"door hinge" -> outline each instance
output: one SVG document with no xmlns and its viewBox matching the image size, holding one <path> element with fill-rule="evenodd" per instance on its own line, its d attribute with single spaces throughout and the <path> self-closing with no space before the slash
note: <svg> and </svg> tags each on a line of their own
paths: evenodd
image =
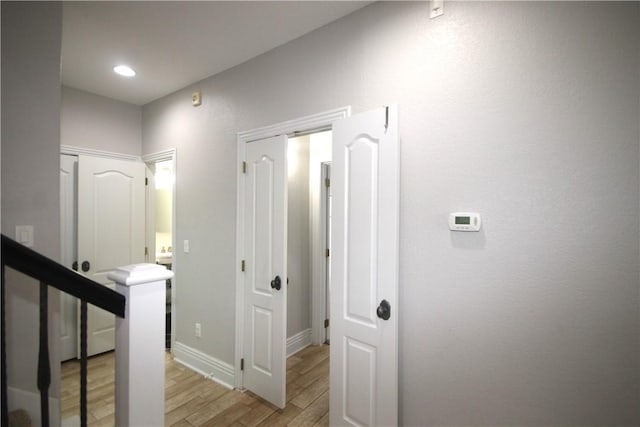
<svg viewBox="0 0 640 427">
<path fill-rule="evenodd" d="M 243 161 L 242 164 L 242 173 L 245 174 L 247 173 L 247 165 L 246 161 Z"/>
<path fill-rule="evenodd" d="M 245 260 L 242 260 L 241 263 L 241 271 L 244 272 L 245 270 Z"/>
<path fill-rule="evenodd" d="M 329 178 L 325 178 L 325 187 L 330 187 L 330 180 Z"/>
<path fill-rule="evenodd" d="M 241 371 L 244 371 L 244 358 L 242 358 L 241 357 L 240 366 Z"/>
<path fill-rule="evenodd" d="M 389 108 L 387 105 L 385 108 L 385 125 L 384 123 L 385 132 L 387 131 L 389 122 Z"/>
<path fill-rule="evenodd" d="M 324 322 L 324 327 L 327 328 L 328 328 L 330 323 L 329 319 L 325 319 Z"/>
<path fill-rule="evenodd" d="M 330 249 L 327 248 L 325 251 L 325 255 L 326 257 L 330 257 Z"/>
<path fill-rule="evenodd" d="M 145 186 L 148 186 L 148 177 L 145 177 Z"/>
<path fill-rule="evenodd" d="M 149 248 L 145 246 L 144 254 L 147 255 L 149 254 L 148 249 Z"/>
</svg>

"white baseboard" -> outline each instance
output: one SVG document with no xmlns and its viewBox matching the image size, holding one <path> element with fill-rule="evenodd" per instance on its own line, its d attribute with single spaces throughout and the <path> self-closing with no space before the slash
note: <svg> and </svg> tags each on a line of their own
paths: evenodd
<svg viewBox="0 0 640 427">
<path fill-rule="evenodd" d="M 310 345 L 311 345 L 311 335 L 312 329 L 308 328 L 296 334 L 291 337 L 287 338 L 286 349 L 287 357 L 288 357 L 300 351 Z"/>
<path fill-rule="evenodd" d="M 8 387 L 7 393 L 8 403 L 8 408 L 9 412 L 20 409 L 25 410 L 29 415 L 34 426 L 41 424 L 40 394 L 27 391 L 11 387 Z M 50 427 L 56 427 L 60 426 L 60 403 L 59 399 L 49 397 L 49 403 Z"/>
<path fill-rule="evenodd" d="M 172 351 L 175 361 L 229 388 L 234 388 L 235 380 L 235 373 L 234 366 L 222 361 L 177 341 L 173 345 Z M 287 357 L 292 355 L 311 345 L 311 329 L 309 328 L 298 333 L 287 339 Z"/>
<path fill-rule="evenodd" d="M 234 366 L 213 357 L 179 342 L 176 341 L 172 349 L 173 356 L 176 361 L 205 376 L 229 388 L 234 388 L 235 380 L 235 375 Z"/>
</svg>

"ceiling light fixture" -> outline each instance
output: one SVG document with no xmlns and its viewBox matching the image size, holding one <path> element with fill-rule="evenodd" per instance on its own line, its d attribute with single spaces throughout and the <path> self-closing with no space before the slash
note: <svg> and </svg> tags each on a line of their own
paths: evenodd
<svg viewBox="0 0 640 427">
<path fill-rule="evenodd" d="M 136 73 L 133 69 L 126 65 L 118 65 L 113 68 L 114 72 L 122 76 L 128 77 L 132 77 L 136 75 Z"/>
</svg>

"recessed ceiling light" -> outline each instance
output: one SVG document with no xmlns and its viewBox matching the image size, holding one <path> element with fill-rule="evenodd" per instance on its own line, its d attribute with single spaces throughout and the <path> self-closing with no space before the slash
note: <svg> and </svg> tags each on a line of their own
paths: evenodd
<svg viewBox="0 0 640 427">
<path fill-rule="evenodd" d="M 133 69 L 128 66 L 124 65 L 118 65 L 113 68 L 114 72 L 122 76 L 128 77 L 132 77 L 136 75 L 136 73 Z"/>
</svg>

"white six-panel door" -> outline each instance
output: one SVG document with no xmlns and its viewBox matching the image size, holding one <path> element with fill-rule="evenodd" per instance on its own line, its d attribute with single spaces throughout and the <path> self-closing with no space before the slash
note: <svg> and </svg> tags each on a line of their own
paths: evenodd
<svg viewBox="0 0 640 427">
<path fill-rule="evenodd" d="M 397 108 L 389 106 L 334 122 L 332 177 L 333 206 L 332 219 L 332 259 L 330 381 L 330 425 L 392 426 L 398 423 L 397 349 L 398 307 L 398 223 L 399 201 L 399 144 L 397 132 Z"/>
<path fill-rule="evenodd" d="M 144 187 L 145 163 L 80 155 L 78 166 L 78 271 L 95 281 L 113 289 L 115 285 L 105 277 L 112 270 L 120 266 L 144 262 L 145 212 L 145 192 Z M 115 343 L 115 319 L 113 315 L 89 305 L 88 310 L 88 356 L 114 349 Z"/>
<path fill-rule="evenodd" d="M 245 206 L 244 243 L 245 252 L 244 319 L 244 387 L 280 408 L 285 407 L 286 353 L 287 231 L 287 191 L 286 136 L 279 136 L 246 144 Z"/>
</svg>

